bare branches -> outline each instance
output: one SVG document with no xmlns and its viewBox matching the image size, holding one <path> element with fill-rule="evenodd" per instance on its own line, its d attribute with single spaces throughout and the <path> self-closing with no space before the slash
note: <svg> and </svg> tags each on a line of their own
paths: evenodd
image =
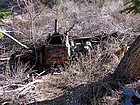
<svg viewBox="0 0 140 105">
<path fill-rule="evenodd" d="M 36 80 L 34 81 L 29 83 L 25 85 L 23 85 L 23 86 L 16 89 L 15 90 L 5 91 L 5 93 L 15 92 L 19 92 L 20 93 L 32 87 L 33 85 L 34 87 L 34 84 L 42 82 L 42 80 Z M 18 87 L 18 84 L 17 85 Z M 21 85 L 20 84 L 20 86 L 21 86 Z M 7 87 L 8 87 L 8 86 L 7 85 Z"/>
<path fill-rule="evenodd" d="M 34 84 L 43 82 L 43 80 L 36 80 L 34 81 L 29 83 L 25 85 L 19 84 L 11 84 L 1 87 L 0 88 L 0 95 L 13 94 L 14 92 L 14 96 L 18 98 L 27 94 L 27 93 L 31 93 L 32 95 L 33 91 L 36 92 L 34 90 L 36 86 L 36 85 Z M 10 91 L 8 87 L 13 87 L 11 86 L 15 87 L 19 87 L 18 88 L 11 90 Z"/>
<path fill-rule="evenodd" d="M 21 46 L 27 49 L 29 49 L 29 47 L 23 44 L 13 37 L 9 34 L 5 32 L 0 30 L 0 32 L 4 34 L 4 35 L 8 37 Z"/>
</svg>

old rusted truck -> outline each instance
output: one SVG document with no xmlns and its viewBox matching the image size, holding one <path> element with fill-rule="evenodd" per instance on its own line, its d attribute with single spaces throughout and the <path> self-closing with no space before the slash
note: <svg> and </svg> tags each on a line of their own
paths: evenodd
<svg viewBox="0 0 140 105">
<path fill-rule="evenodd" d="M 10 61 L 12 62 L 18 59 L 23 62 L 26 63 L 26 62 L 30 62 L 31 65 L 36 67 L 41 66 L 55 65 L 59 65 L 67 63 L 70 61 L 75 53 L 89 53 L 92 47 L 91 43 L 91 39 L 93 38 L 87 37 L 77 37 L 68 35 L 68 32 L 72 29 L 74 25 L 66 32 L 62 34 L 60 34 L 57 30 L 57 20 L 55 20 L 55 31 L 52 35 L 48 35 L 46 39 L 46 42 L 37 49 L 37 47 L 34 51 L 34 48 L 29 48 L 25 53 L 21 54 L 16 54 L 16 53 L 12 55 Z M 14 64 L 13 62 L 12 64 Z"/>
<path fill-rule="evenodd" d="M 56 19 L 55 26 L 55 33 L 47 37 L 49 38 L 46 39 L 46 43 L 43 47 L 42 54 L 42 64 L 45 65 L 63 64 L 64 64 L 72 60 L 72 56 L 73 58 L 75 53 L 80 53 L 84 54 L 88 53 L 89 54 L 92 48 L 91 37 L 85 37 L 73 36 L 69 36 L 68 33 L 72 28 L 74 25 L 65 33 L 63 34 L 58 33 L 56 28 L 57 26 L 57 21 Z"/>
<path fill-rule="evenodd" d="M 50 35 L 46 38 L 46 42 L 44 46 L 43 44 L 42 51 L 42 58 L 41 56 L 42 60 L 42 65 L 47 65 L 64 64 L 68 62 L 70 60 L 71 56 L 71 47 L 69 37 L 67 33 L 68 32 L 61 34 L 57 31 L 57 20 L 55 20 L 55 30 L 54 34 Z"/>
<path fill-rule="evenodd" d="M 47 44 L 43 46 L 42 51 L 42 64 L 45 65 L 49 65 L 60 64 L 64 64 L 68 62 L 70 60 L 71 56 L 71 48 L 69 40 L 67 35 L 64 34 L 64 35 L 57 33 L 53 34 L 53 35 L 48 37 L 46 43 Z"/>
</svg>

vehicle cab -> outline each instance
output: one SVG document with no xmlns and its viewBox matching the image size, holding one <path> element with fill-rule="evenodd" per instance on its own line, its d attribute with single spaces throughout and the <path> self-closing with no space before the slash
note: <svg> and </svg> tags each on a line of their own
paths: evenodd
<svg viewBox="0 0 140 105">
<path fill-rule="evenodd" d="M 70 46 L 68 36 L 63 34 L 56 33 L 50 36 L 48 36 L 48 38 L 46 40 L 46 44 L 43 48 L 43 64 L 46 65 L 61 64 L 67 63 L 68 62 L 71 55 L 70 52 Z"/>
</svg>

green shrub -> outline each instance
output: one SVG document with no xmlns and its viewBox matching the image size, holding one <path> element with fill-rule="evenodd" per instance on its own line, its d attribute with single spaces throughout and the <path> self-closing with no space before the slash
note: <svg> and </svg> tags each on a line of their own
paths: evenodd
<svg viewBox="0 0 140 105">
<path fill-rule="evenodd" d="M 0 21 L 6 17 L 12 14 L 12 12 L 10 11 L 0 11 Z"/>
</svg>

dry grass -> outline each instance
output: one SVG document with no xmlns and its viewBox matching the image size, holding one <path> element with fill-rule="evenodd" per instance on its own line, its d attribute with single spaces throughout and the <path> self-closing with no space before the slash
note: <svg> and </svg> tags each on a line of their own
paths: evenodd
<svg viewBox="0 0 140 105">
<path fill-rule="evenodd" d="M 32 88 L 30 88 L 28 92 L 20 97 L 16 97 L 20 94 L 16 93 L 4 93 L 0 91 L 0 97 L 5 98 L 10 98 L 12 97 L 14 101 L 17 101 L 21 103 L 25 103 L 28 101 L 40 100 L 49 99 L 55 98 L 63 94 L 67 89 L 75 87 L 82 84 L 86 84 L 90 82 L 96 82 L 103 79 L 105 77 L 109 75 L 107 74 L 113 73 L 116 67 L 120 61 L 114 54 L 114 52 L 121 48 L 121 44 L 126 44 L 131 45 L 132 43 L 139 34 L 140 30 L 139 25 L 139 15 L 127 14 L 121 14 L 117 13 L 123 8 L 123 1 L 119 0 L 120 1 L 113 1 L 107 2 L 103 4 L 97 3 L 98 4 L 78 3 L 80 2 L 75 3 L 71 1 L 66 2 L 58 6 L 55 6 L 51 9 L 42 5 L 39 5 L 37 10 L 33 5 L 27 4 L 25 9 L 31 8 L 28 14 L 15 15 L 9 18 L 10 19 L 9 26 L 5 28 L 8 30 L 12 30 L 20 41 L 26 44 L 31 43 L 44 43 L 44 39 L 46 38 L 48 34 L 54 32 L 54 19 L 58 18 L 59 24 L 59 29 L 60 33 L 63 33 L 71 27 L 73 23 L 78 22 L 75 27 L 71 30 L 70 35 L 75 36 L 73 35 L 86 36 L 93 36 L 97 33 L 104 33 L 108 35 L 105 46 L 104 43 L 96 46 L 96 49 L 92 49 L 91 56 L 86 56 L 82 55 L 79 57 L 75 58 L 75 61 L 72 61 L 71 65 L 65 67 L 65 70 L 63 67 L 59 67 L 61 74 L 55 74 L 51 75 L 49 74 L 45 76 L 32 78 L 28 79 L 27 74 L 24 72 L 28 66 L 20 64 L 17 69 L 14 73 L 12 77 L 9 76 L 9 69 L 7 65 L 4 73 L 3 70 L 0 75 L 2 79 L 0 83 L 0 88 L 5 89 L 2 91 L 13 90 L 22 87 L 26 85 L 35 80 L 41 79 L 43 82 L 39 83 Z M 120 92 L 114 91 L 113 92 L 111 97 L 106 95 L 101 99 L 96 100 L 99 94 L 95 94 L 95 98 L 92 104 L 95 105 L 99 104 L 106 105 L 110 105 L 111 101 L 112 104 L 118 100 L 118 96 L 120 96 Z M 1 39 L 0 51 L 1 57 L 5 56 L 9 56 L 17 47 L 12 46 L 12 47 L 7 44 L 3 43 L 3 39 Z M 108 36 L 115 32 L 117 32 L 117 37 L 115 38 L 110 36 Z M 109 84 L 102 84 L 103 87 L 109 88 Z M 107 49 L 103 50 L 103 48 L 104 47 Z M 34 16 L 36 18 L 33 20 Z M 8 48 L 8 55 L 7 53 Z M 8 64 L 8 62 L 5 63 Z"/>
</svg>

